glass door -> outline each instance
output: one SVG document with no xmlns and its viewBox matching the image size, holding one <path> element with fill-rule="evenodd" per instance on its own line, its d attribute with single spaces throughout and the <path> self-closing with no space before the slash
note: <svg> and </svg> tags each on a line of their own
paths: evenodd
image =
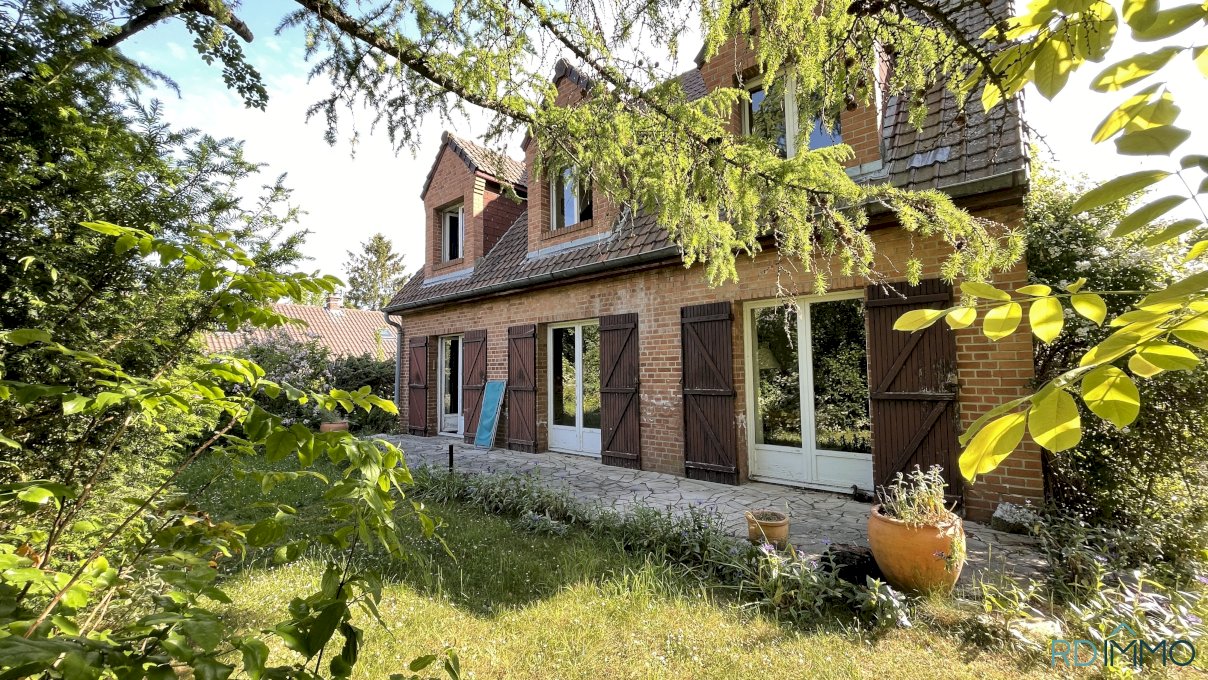
<svg viewBox="0 0 1208 680">
<path fill-rule="evenodd" d="M 554 450 L 598 456 L 600 452 L 600 350 L 598 321 L 586 321 L 551 325 L 548 338 L 549 447 Z"/>
<path fill-rule="evenodd" d="M 462 434 L 464 424 L 462 410 L 462 336 L 458 335 L 440 336 L 438 344 L 438 415 L 439 431 L 443 434 Z"/>
</svg>

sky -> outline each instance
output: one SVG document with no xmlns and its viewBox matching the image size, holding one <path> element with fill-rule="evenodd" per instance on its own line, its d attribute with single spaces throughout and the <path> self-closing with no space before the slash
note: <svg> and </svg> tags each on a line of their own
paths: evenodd
<svg viewBox="0 0 1208 680">
<path fill-rule="evenodd" d="M 287 0 L 254 0 L 238 12 L 255 34 L 255 40 L 242 46 L 250 62 L 260 70 L 271 98 L 266 110 L 250 109 L 223 84 L 220 68 L 203 63 L 192 47 L 192 38 L 179 22 L 167 22 L 145 31 L 123 44 L 124 52 L 172 78 L 180 86 L 180 96 L 165 87 L 149 94 L 161 100 L 166 120 L 177 126 L 198 128 L 212 136 L 244 139 L 247 158 L 265 164 L 263 184 L 286 172 L 286 184 L 294 189 L 293 201 L 305 211 L 299 226 L 310 231 L 304 251 L 312 260 L 301 268 L 343 277 L 347 253 L 378 231 L 385 234 L 402 254 L 409 272 L 423 265 L 424 217 L 419 192 L 439 146 L 442 128 L 472 139 L 486 131 L 485 114 L 444 124 L 433 116 L 420 128 L 421 146 L 414 155 L 406 149 L 396 153 L 384 131 L 369 131 L 370 117 L 362 111 L 356 118 L 359 135 L 354 146 L 351 126 L 345 125 L 334 147 L 324 140 L 325 121 L 306 121 L 305 110 L 328 92 L 321 80 L 307 83 L 303 33 L 295 28 L 276 34 L 277 23 L 297 5 Z M 1119 93 L 1099 94 L 1088 90 L 1088 84 L 1104 65 L 1146 47 L 1132 42 L 1122 32 L 1103 65 L 1089 64 L 1074 74 L 1064 93 L 1050 103 L 1030 88 L 1025 94 L 1026 120 L 1042 138 L 1041 149 L 1067 171 L 1100 179 L 1156 165 L 1160 159 L 1118 156 L 1112 143 L 1090 144 L 1091 131 L 1124 96 Z M 1208 118 L 1199 113 L 1208 109 L 1208 84 L 1184 53 L 1171 64 L 1170 87 L 1184 112 L 1178 123 L 1194 134 L 1175 155 L 1208 151 Z M 696 50 L 684 36 L 677 72 L 691 67 Z M 518 138 L 512 142 L 512 155 L 521 158 Z M 1186 204 L 1172 216 L 1188 215 L 1193 207 Z"/>
</svg>

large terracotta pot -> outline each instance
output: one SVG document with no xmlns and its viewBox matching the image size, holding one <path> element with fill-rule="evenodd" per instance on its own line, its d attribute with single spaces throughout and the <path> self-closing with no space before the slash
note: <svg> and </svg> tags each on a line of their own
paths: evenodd
<svg viewBox="0 0 1208 680">
<path fill-rule="evenodd" d="M 966 560 L 966 547 L 962 519 L 951 514 L 951 521 L 937 525 L 913 526 L 882 514 L 880 505 L 875 505 L 868 522 L 868 538 L 875 561 L 889 583 L 899 589 L 919 593 L 944 592 L 951 591 L 959 577 Z"/>
<path fill-rule="evenodd" d="M 776 510 L 760 509 L 747 512 L 745 516 L 748 522 L 749 540 L 753 543 L 759 544 L 768 542 L 782 549 L 787 543 L 789 530 L 789 519 L 786 513 Z"/>
<path fill-rule="evenodd" d="M 320 433 L 336 431 L 345 431 L 349 429 L 349 425 L 348 421 L 340 421 L 338 422 L 322 422 L 319 429 Z"/>
</svg>

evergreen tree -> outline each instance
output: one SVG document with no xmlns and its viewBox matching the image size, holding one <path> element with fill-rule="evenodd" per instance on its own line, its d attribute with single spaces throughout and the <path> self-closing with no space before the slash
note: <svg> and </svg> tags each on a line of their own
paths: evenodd
<svg viewBox="0 0 1208 680">
<path fill-rule="evenodd" d="M 376 233 L 367 241 L 363 243 L 361 253 L 348 252 L 348 259 L 344 266 L 348 287 L 345 296 L 345 304 L 364 309 L 379 309 L 385 306 L 397 290 L 408 280 L 402 255 L 394 252 L 392 242 L 380 233 Z"/>
</svg>

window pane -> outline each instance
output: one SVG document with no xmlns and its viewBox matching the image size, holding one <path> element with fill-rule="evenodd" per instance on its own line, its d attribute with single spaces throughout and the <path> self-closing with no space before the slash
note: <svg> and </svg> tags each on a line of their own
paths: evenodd
<svg viewBox="0 0 1208 680">
<path fill-rule="evenodd" d="M 810 322 L 813 363 L 816 433 L 816 448 L 825 450 L 871 453 L 871 429 L 863 300 L 856 299 L 816 303 L 810 306 Z"/>
<path fill-rule="evenodd" d="M 756 443 L 796 447 L 802 446 L 800 387 L 797 336 L 797 314 L 795 308 L 778 307 L 755 310 L 755 362 L 758 379 L 756 433 Z"/>
<path fill-rule="evenodd" d="M 601 427 L 600 411 L 601 405 L 600 380 L 600 333 L 598 325 L 592 324 L 582 326 L 583 414 L 583 427 L 597 429 Z"/>
<path fill-rule="evenodd" d="M 552 333 L 553 340 L 551 349 L 550 366 L 552 373 L 552 391 L 551 399 L 553 414 L 553 424 L 557 425 L 576 426 L 576 402 L 575 328 L 555 328 Z"/>
<path fill-rule="evenodd" d="M 456 259 L 461 256 L 461 235 L 459 213 L 456 210 L 445 213 L 446 251 L 446 259 L 451 260 Z"/>
<path fill-rule="evenodd" d="M 443 356 L 445 364 L 443 368 L 444 386 L 443 414 L 456 414 L 460 412 L 459 395 L 460 376 L 459 371 L 460 339 L 455 336 L 443 339 L 445 344 Z"/>
<path fill-rule="evenodd" d="M 577 218 L 580 222 L 593 219 L 592 193 L 589 182 L 583 182 L 584 186 L 579 186 L 578 207 L 578 213 Z"/>
<path fill-rule="evenodd" d="M 821 116 L 814 121 L 812 129 L 810 133 L 809 144 L 809 149 L 820 149 L 838 144 L 842 141 L 840 125 L 837 119 L 829 132 L 825 129 Z"/>
<path fill-rule="evenodd" d="M 774 141 L 782 156 L 787 155 L 787 131 L 784 110 L 782 103 L 773 98 L 769 98 L 765 90 L 759 88 L 751 90 L 748 108 L 748 133 L 770 141 Z"/>
<path fill-rule="evenodd" d="M 578 222 L 577 213 L 575 188 L 575 184 L 572 171 L 568 169 L 563 172 L 560 184 L 561 206 L 560 204 L 559 226 L 568 226 Z"/>
</svg>

